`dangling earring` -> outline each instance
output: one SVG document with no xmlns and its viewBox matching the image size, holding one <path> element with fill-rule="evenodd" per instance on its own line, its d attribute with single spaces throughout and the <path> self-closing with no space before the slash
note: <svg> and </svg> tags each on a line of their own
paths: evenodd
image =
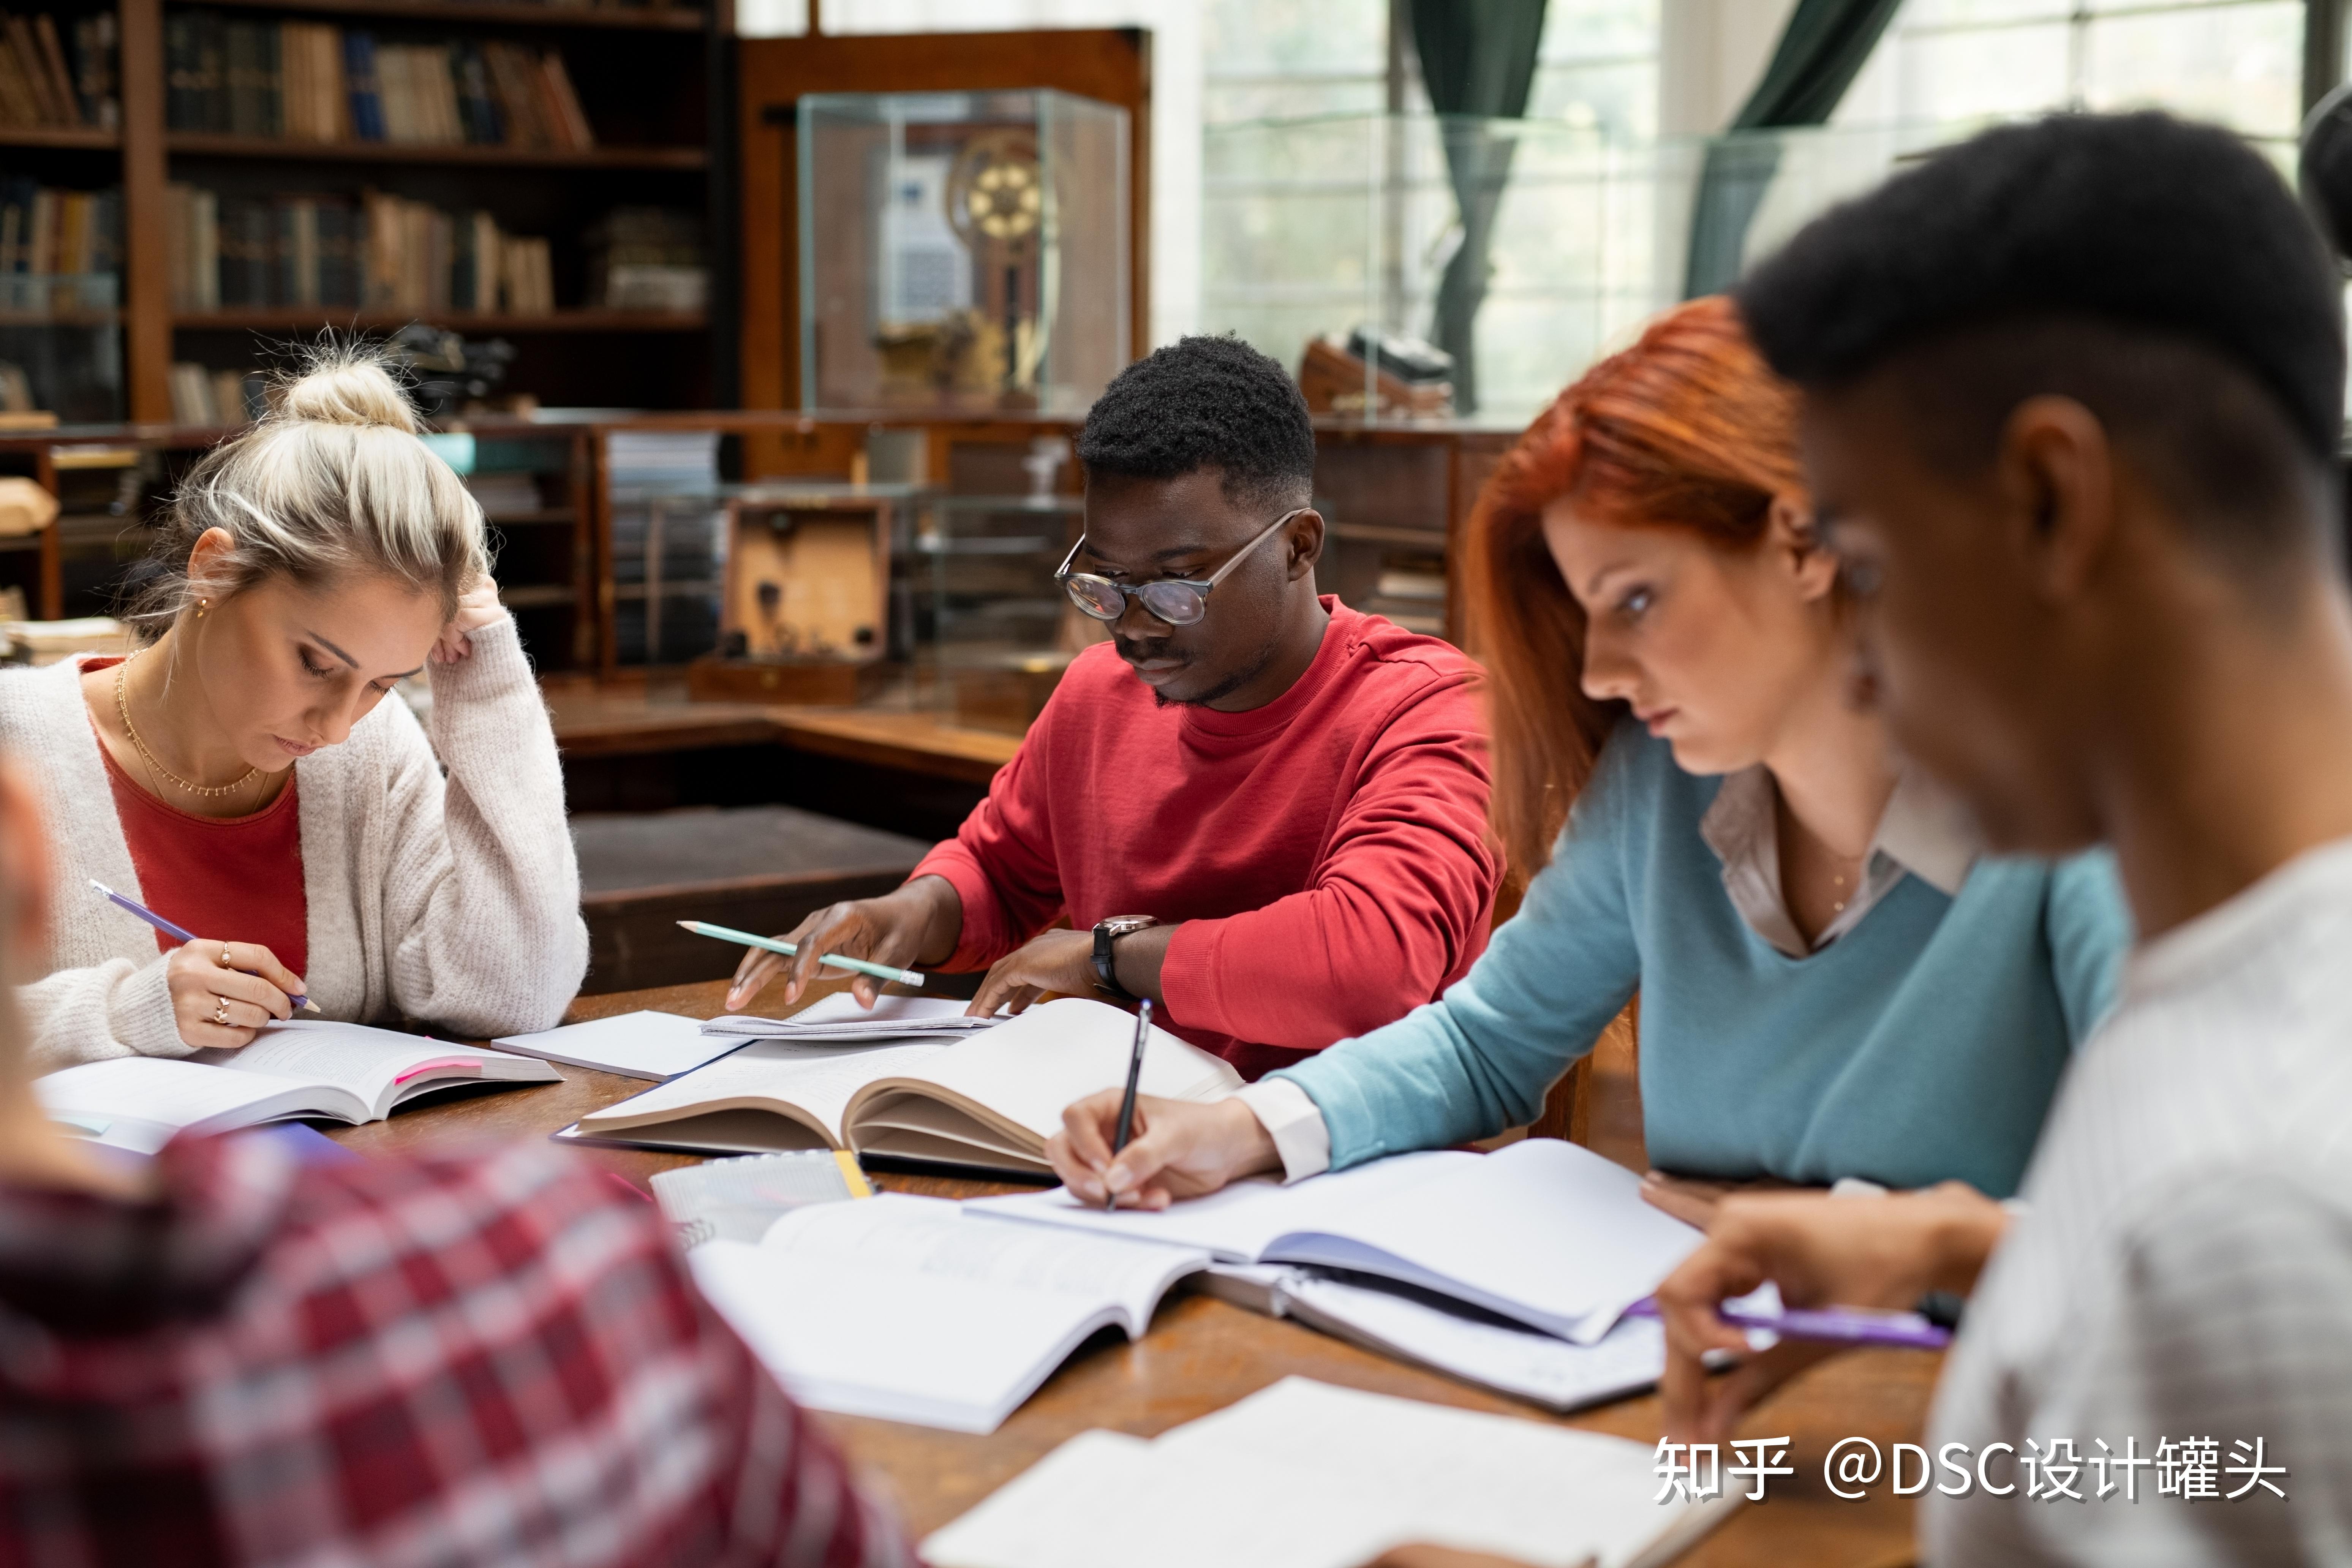
<svg viewBox="0 0 2352 1568">
<path fill-rule="evenodd" d="M 198 614 L 194 619 L 201 620 L 209 607 L 209 600 L 205 598 L 200 598 Z"/>
</svg>

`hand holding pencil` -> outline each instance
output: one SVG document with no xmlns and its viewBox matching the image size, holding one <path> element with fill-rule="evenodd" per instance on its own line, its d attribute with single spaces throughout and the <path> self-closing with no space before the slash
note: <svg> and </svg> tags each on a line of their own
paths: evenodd
<svg viewBox="0 0 2352 1568">
<path fill-rule="evenodd" d="M 304 982 L 287 969 L 270 950 L 262 945 L 203 938 L 92 879 L 89 884 L 94 893 L 181 943 L 166 961 L 165 977 L 175 1025 L 182 1042 L 198 1048 L 236 1048 L 249 1043 L 266 1024 L 290 1018 L 297 1008 L 319 1012 L 309 1001 Z"/>
<path fill-rule="evenodd" d="M 941 963 L 952 952 L 961 924 L 961 903 L 945 879 L 926 875 L 882 897 L 835 903 L 814 914 L 775 942 L 793 946 L 790 955 L 767 947 L 751 947 L 740 963 L 724 1005 L 729 1011 L 740 1011 L 778 977 L 786 981 L 784 1005 L 797 1001 L 809 984 L 820 979 L 839 979 L 848 966 L 825 967 L 828 959 L 854 961 L 856 967 L 850 989 L 862 1006 L 872 1007 L 883 984 L 924 963 Z"/>
</svg>

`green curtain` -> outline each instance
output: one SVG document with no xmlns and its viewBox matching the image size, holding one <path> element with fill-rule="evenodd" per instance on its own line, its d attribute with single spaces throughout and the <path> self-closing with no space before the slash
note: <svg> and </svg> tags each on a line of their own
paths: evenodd
<svg viewBox="0 0 2352 1568">
<path fill-rule="evenodd" d="M 1901 0 L 1799 0 L 1760 82 L 1731 124 L 1729 134 L 1712 142 L 1706 152 L 1694 208 L 1685 289 L 1685 299 L 1722 291 L 1737 279 L 1748 230 L 1778 167 L 1780 149 L 1773 138 L 1739 136 L 1741 132 L 1822 124 L 1827 121 L 1877 43 Z"/>
<path fill-rule="evenodd" d="M 1473 413 L 1478 405 L 1474 327 L 1492 274 L 1488 258 L 1496 217 L 1508 174 L 1515 141 L 1493 134 L 1486 121 L 1519 118 L 1526 112 L 1548 0 L 1410 0 L 1411 26 L 1422 75 L 1439 121 L 1450 182 L 1456 197 L 1462 237 L 1442 277 L 1435 303 L 1433 338 L 1454 358 L 1454 389 L 1457 412 Z"/>
</svg>

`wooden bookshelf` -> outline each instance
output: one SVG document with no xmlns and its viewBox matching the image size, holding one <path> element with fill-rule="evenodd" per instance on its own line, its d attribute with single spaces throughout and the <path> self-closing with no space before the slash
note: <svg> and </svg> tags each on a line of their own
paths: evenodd
<svg viewBox="0 0 2352 1568">
<path fill-rule="evenodd" d="M 402 143 L 355 142 L 322 142 L 175 132 L 166 133 L 165 147 L 172 154 L 219 158 L 431 165 L 470 165 L 489 167 L 701 171 L 709 165 L 708 153 L 701 147 L 603 146 L 582 152 L 494 145 Z"/>
<path fill-rule="evenodd" d="M 107 150 L 118 149 L 121 143 L 121 135 L 115 131 L 81 127 L 0 127 L 0 147 Z"/>
<path fill-rule="evenodd" d="M 466 333 L 496 334 L 614 333 L 679 333 L 706 331 L 709 321 L 707 313 L 603 310 L 560 310 L 543 315 L 422 310 L 359 310 L 289 307 L 254 307 L 173 315 L 173 327 L 184 330 L 239 331 L 287 333 L 335 330 L 391 331 L 418 321 Z"/>
<path fill-rule="evenodd" d="M 172 421 L 171 365 L 191 360 L 215 371 L 271 363 L 291 337 L 330 327 L 388 332 L 418 320 L 473 337 L 507 336 L 519 351 L 502 391 L 534 395 L 541 405 L 684 408 L 731 401 L 737 307 L 727 246 L 732 221 L 712 208 L 712 190 L 734 187 L 730 150 L 713 151 L 712 126 L 731 126 L 732 42 L 707 5 L 623 7 L 501 0 L 226 0 L 205 7 L 247 21 L 314 20 L 385 33 L 388 41 L 478 42 L 527 38 L 535 49 L 559 48 L 599 144 L 581 151 L 498 145 L 292 141 L 173 130 L 166 125 L 165 21 L 189 0 L 117 0 L 121 130 L 0 128 L 12 168 L 73 189 L 122 188 L 123 258 L 120 312 L 78 314 L 79 325 L 120 322 L 126 420 L 150 426 Z M 294 195 L 352 198 L 369 188 L 456 213 L 489 211 L 505 232 L 549 240 L 558 309 L 551 313 L 355 310 L 275 305 L 190 311 L 174 308 L 166 238 L 167 186 L 177 181 L 218 191 L 225 200 Z M 713 309 L 693 311 L 613 310 L 586 305 L 586 229 L 617 206 L 660 207 L 701 215 Z"/>
<path fill-rule="evenodd" d="M 503 0 L 226 0 L 216 9 L 283 11 L 319 16 L 356 16 L 421 23 L 451 23 L 471 27 L 533 27 L 700 33 L 708 26 L 707 13 L 697 7 L 625 7 L 519 3 Z"/>
</svg>

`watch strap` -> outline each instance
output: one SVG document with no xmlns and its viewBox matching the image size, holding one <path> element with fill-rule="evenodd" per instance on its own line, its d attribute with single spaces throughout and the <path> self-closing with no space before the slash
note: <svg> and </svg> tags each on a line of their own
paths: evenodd
<svg viewBox="0 0 2352 1568">
<path fill-rule="evenodd" d="M 1092 963 L 1097 988 L 1118 1000 L 1131 1002 L 1137 1000 L 1118 982 L 1116 975 L 1114 942 L 1118 933 L 1110 921 L 1097 922 L 1093 929 Z"/>
</svg>

